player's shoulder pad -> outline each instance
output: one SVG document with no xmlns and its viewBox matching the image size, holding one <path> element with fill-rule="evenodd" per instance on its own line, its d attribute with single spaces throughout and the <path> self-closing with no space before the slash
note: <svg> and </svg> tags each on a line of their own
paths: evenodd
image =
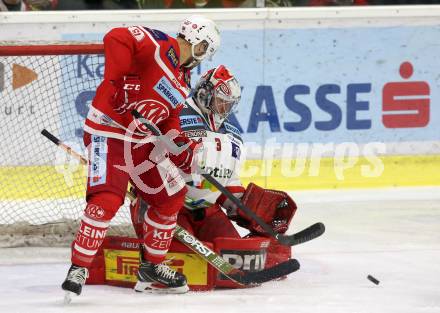
<svg viewBox="0 0 440 313">
<path fill-rule="evenodd" d="M 153 38 L 157 41 L 168 41 L 169 37 L 168 35 L 161 31 L 144 27 L 145 30 L 150 33 Z"/>
<path fill-rule="evenodd" d="M 142 27 L 140 26 L 129 26 L 131 27 L 127 27 L 128 32 L 134 37 L 136 41 L 141 42 L 144 40 L 146 35 L 142 29 Z"/>
<path fill-rule="evenodd" d="M 234 138 L 235 138 L 243 142 L 240 130 L 235 126 L 229 122 L 230 121 L 225 120 L 219 130 L 220 131 L 227 134 L 232 134 Z"/>
</svg>

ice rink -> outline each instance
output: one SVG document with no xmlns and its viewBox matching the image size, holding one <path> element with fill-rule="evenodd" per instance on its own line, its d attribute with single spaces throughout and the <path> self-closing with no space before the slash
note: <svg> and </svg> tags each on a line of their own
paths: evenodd
<svg viewBox="0 0 440 313">
<path fill-rule="evenodd" d="M 0 313 L 18 312 L 23 313 L 97 312 L 101 313 L 138 312 L 204 312 L 214 313 L 218 312 L 263 313 L 275 312 L 308 313 L 377 313 L 381 312 L 430 313 L 440 313 L 440 188 L 400 188 L 340 191 L 307 191 L 291 193 L 299 208 L 288 233 L 296 232 L 317 221 L 325 222 L 327 232 L 320 238 L 293 248 L 293 253 L 301 264 L 301 269 L 289 276 L 287 280 L 267 283 L 259 287 L 239 290 L 216 290 L 212 292 L 193 292 L 183 295 L 161 295 L 139 294 L 129 289 L 104 286 L 85 286 L 82 296 L 73 298 L 71 305 L 62 304 L 63 293 L 60 287 L 69 265 L 68 249 L 55 248 L 20 248 L 0 249 Z M 379 285 L 375 285 L 366 278 L 369 273 L 381 281 Z"/>
</svg>

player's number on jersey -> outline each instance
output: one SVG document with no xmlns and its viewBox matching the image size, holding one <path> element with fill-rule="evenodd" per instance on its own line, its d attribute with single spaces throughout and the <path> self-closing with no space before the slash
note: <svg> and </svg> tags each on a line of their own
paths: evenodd
<svg viewBox="0 0 440 313">
<path fill-rule="evenodd" d="M 221 151 L 221 142 L 219 138 L 215 138 L 216 145 L 216 149 L 217 151 Z"/>
</svg>

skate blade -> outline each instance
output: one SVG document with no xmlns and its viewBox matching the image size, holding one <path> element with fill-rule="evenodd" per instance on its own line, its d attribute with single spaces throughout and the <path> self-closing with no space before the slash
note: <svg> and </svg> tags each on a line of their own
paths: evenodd
<svg viewBox="0 0 440 313">
<path fill-rule="evenodd" d="M 72 300 L 72 295 L 77 295 L 74 293 L 69 291 L 65 291 L 65 294 L 63 299 L 63 303 L 66 305 L 70 304 Z"/>
<path fill-rule="evenodd" d="M 189 289 L 188 285 L 172 288 L 163 286 L 153 282 L 142 282 L 138 281 L 133 289 L 137 292 L 149 293 L 160 294 L 181 294 L 185 293 L 189 291 Z"/>
</svg>

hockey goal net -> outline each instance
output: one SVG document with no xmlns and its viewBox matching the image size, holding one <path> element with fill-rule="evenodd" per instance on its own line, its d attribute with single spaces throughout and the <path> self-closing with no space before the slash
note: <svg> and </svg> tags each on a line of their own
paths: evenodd
<svg viewBox="0 0 440 313">
<path fill-rule="evenodd" d="M 0 247 L 23 246 L 29 245 L 40 246 L 59 246 L 68 245 L 72 240 L 85 204 L 86 169 L 82 165 L 40 134 L 43 129 L 48 130 L 79 153 L 85 155 L 82 141 L 83 123 L 96 88 L 102 79 L 104 70 L 103 45 L 95 43 L 45 43 L 41 42 L 25 43 L 3 42 L 0 45 L 0 143 Z M 111 232 L 119 234 L 131 234 L 129 214 L 125 203 L 112 222 Z"/>
</svg>

